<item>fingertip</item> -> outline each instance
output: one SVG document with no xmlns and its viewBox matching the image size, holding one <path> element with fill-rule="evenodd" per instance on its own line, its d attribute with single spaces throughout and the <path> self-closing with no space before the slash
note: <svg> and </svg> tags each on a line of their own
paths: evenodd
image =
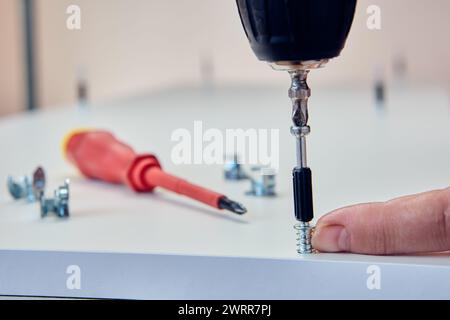
<svg viewBox="0 0 450 320">
<path fill-rule="evenodd" d="M 353 212 L 354 211 L 354 207 L 352 206 L 350 207 L 346 207 L 335 210 L 321 217 L 317 222 L 316 227 L 317 229 L 323 227 L 321 226 L 338 225 L 345 225 L 347 221 L 347 216 Z"/>
<path fill-rule="evenodd" d="M 343 225 L 323 225 L 315 230 L 312 240 L 312 244 L 314 248 L 320 251 L 325 252 L 341 252 L 348 251 L 350 246 L 349 239 L 349 235 L 346 229 Z"/>
<path fill-rule="evenodd" d="M 322 252 L 351 252 L 351 236 L 356 216 L 368 206 L 364 204 L 362 205 L 355 205 L 342 208 L 333 211 L 325 215 L 318 220 L 312 240 L 312 244 L 314 248 Z"/>
</svg>

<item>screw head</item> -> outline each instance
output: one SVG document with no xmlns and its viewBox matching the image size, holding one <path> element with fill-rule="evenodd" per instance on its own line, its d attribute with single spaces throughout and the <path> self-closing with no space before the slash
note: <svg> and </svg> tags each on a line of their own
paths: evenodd
<svg viewBox="0 0 450 320">
<path fill-rule="evenodd" d="M 54 194 L 54 198 L 48 199 L 41 198 L 40 205 L 41 203 L 41 217 L 43 218 L 47 216 L 51 213 L 54 213 L 57 217 L 62 218 L 67 218 L 70 216 L 69 205 L 70 192 L 69 185 L 69 180 L 66 180 L 64 185 L 55 190 Z"/>
<path fill-rule="evenodd" d="M 248 178 L 242 167 L 242 166 L 239 162 L 239 157 L 236 153 L 234 155 L 226 157 L 224 167 L 224 176 L 226 180 L 232 181 L 243 180 Z"/>
<path fill-rule="evenodd" d="M 251 184 L 251 190 L 247 192 L 248 195 L 252 195 L 260 197 L 270 197 L 276 195 L 276 173 L 273 168 L 257 166 L 252 168 L 252 173 L 250 178 Z"/>
</svg>

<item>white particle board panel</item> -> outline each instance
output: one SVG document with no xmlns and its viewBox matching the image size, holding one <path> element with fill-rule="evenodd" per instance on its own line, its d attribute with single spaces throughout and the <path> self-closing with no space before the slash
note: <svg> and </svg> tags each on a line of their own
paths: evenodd
<svg viewBox="0 0 450 320">
<path fill-rule="evenodd" d="M 0 181 L 6 181 L 7 176 L 29 173 L 38 165 L 43 165 L 47 171 L 50 189 L 54 189 L 67 178 L 71 179 L 71 218 L 66 221 L 40 218 L 38 205 L 11 201 L 4 183 L 0 185 L 0 295 L 138 298 L 450 298 L 450 258 L 447 254 L 397 257 L 378 257 L 341 254 L 318 254 L 300 258 L 296 252 L 290 174 L 294 162 L 295 144 L 289 133 L 290 104 L 283 88 L 224 88 L 209 92 L 181 89 L 115 101 L 83 110 L 71 107 L 0 119 Z M 308 140 L 309 163 L 314 173 L 314 192 L 317 217 L 338 207 L 359 202 L 386 200 L 392 197 L 450 186 L 450 110 L 447 98 L 439 89 L 392 91 L 383 110 L 374 106 L 369 90 L 316 88 L 310 102 L 312 132 Z M 222 192 L 246 205 L 250 212 L 242 217 L 218 211 L 161 190 L 151 194 L 135 194 L 123 187 L 85 180 L 64 159 L 60 151 L 60 142 L 65 133 L 76 127 L 106 128 L 141 152 L 156 152 L 166 170 Z M 172 146 L 171 133 L 182 127 L 191 131 L 197 119 L 205 128 L 279 129 L 279 169 L 276 198 L 247 197 L 248 182 L 231 183 L 222 180 L 222 165 L 174 165 L 170 157 Z M 83 287 L 79 290 L 68 290 L 66 268 L 71 265 L 81 266 Z M 369 290 L 366 283 L 370 264 L 379 266 L 382 277 L 382 290 Z"/>
</svg>

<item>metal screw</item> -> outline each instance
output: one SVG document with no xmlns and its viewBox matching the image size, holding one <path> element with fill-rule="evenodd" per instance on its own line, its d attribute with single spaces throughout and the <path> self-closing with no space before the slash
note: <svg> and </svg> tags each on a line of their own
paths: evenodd
<svg viewBox="0 0 450 320">
<path fill-rule="evenodd" d="M 299 222 L 301 223 L 295 225 L 294 228 L 296 230 L 297 236 L 297 252 L 300 254 L 310 254 L 314 252 L 311 242 L 312 234 L 314 232 L 314 228 L 312 227 L 311 226 L 309 222 Z"/>
<path fill-rule="evenodd" d="M 41 198 L 40 205 L 41 203 L 41 217 L 43 218 L 47 216 L 51 213 L 54 213 L 57 217 L 62 218 L 67 218 L 70 216 L 69 209 L 69 196 L 70 192 L 69 185 L 69 180 L 66 180 L 63 186 L 60 186 L 54 193 L 54 198 L 48 199 Z"/>
<path fill-rule="evenodd" d="M 251 168 L 251 173 L 249 174 L 246 173 L 239 162 L 239 158 L 237 154 L 233 154 L 235 155 L 227 157 L 225 162 L 224 169 L 224 176 L 226 180 L 235 181 L 248 179 L 251 183 L 251 190 L 245 194 L 261 197 L 266 197 L 275 196 L 276 194 L 275 190 L 276 186 L 276 173 L 272 168 L 260 166 L 256 166 Z"/>
<path fill-rule="evenodd" d="M 16 180 L 9 175 L 7 185 L 8 183 L 8 189 L 12 197 L 17 200 L 22 199 L 26 199 L 30 203 L 34 202 L 42 198 L 44 191 L 46 182 L 44 168 L 38 167 L 33 174 L 33 178 L 31 179 L 26 176 L 20 177 Z"/>
<path fill-rule="evenodd" d="M 236 153 L 232 156 L 227 156 L 225 160 L 224 169 L 224 176 L 226 180 L 233 181 L 243 180 L 248 178 L 247 174 L 243 171 L 241 164 L 239 162 L 239 157 Z"/>
<path fill-rule="evenodd" d="M 265 167 L 252 167 L 252 174 L 250 178 L 251 184 L 251 190 L 246 194 L 261 197 L 266 197 L 275 196 L 276 194 L 275 187 L 276 189 L 276 175 L 275 170 Z"/>
</svg>

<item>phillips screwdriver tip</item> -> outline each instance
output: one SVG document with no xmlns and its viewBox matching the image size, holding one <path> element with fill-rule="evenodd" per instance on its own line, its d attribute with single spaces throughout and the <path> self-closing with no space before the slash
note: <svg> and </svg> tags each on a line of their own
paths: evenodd
<svg viewBox="0 0 450 320">
<path fill-rule="evenodd" d="M 219 201 L 219 208 L 222 209 L 228 210 L 234 213 L 241 215 L 245 214 L 247 211 L 247 210 L 243 205 L 239 203 L 229 199 L 226 197 L 221 197 Z"/>
</svg>

